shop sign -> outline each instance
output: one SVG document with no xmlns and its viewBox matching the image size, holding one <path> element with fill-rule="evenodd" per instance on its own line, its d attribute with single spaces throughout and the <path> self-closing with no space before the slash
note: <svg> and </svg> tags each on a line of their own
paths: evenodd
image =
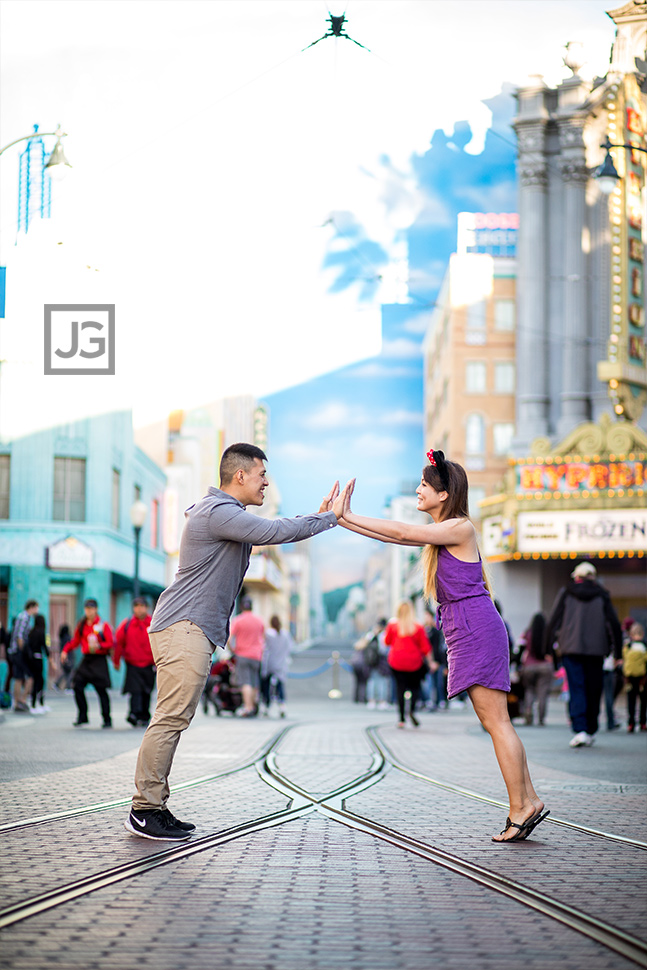
<svg viewBox="0 0 647 970">
<path fill-rule="evenodd" d="M 557 461 L 516 465 L 516 493 L 530 493 L 546 491 L 573 494 L 579 494 L 596 490 L 635 488 L 644 488 L 647 477 L 647 462 L 643 460 L 610 461 L 606 460 L 592 461 L 591 460 L 559 462 Z"/>
<path fill-rule="evenodd" d="M 647 510 L 628 509 L 624 510 L 572 511 L 540 511 L 536 513 L 519 513 L 517 520 L 517 550 L 521 553 L 567 553 L 576 552 L 643 551 L 647 546 Z"/>
<path fill-rule="evenodd" d="M 608 383 L 609 392 L 616 414 L 637 422 L 647 400 L 647 357 L 645 339 L 644 251 L 643 220 L 646 156 L 644 151 L 620 147 L 613 149 L 614 162 L 621 176 L 609 202 L 611 240 L 610 280 L 611 304 L 610 335 L 606 360 L 598 362 L 598 377 Z M 645 112 L 642 94 L 634 74 L 625 76 L 624 82 L 612 84 L 607 91 L 608 134 L 612 145 L 645 147 Z"/>
<path fill-rule="evenodd" d="M 94 552 L 92 548 L 74 536 L 70 536 L 46 547 L 46 566 L 51 569 L 84 570 L 92 569 L 94 565 Z"/>
<path fill-rule="evenodd" d="M 515 213 L 482 213 L 462 212 L 458 214 L 457 253 L 462 254 L 487 254 L 499 257 L 515 257 L 516 249 L 519 224 L 519 215 Z"/>
</svg>

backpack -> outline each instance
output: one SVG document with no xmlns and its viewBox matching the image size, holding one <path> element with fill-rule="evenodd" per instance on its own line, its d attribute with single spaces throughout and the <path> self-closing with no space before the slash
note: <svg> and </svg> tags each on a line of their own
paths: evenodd
<svg viewBox="0 0 647 970">
<path fill-rule="evenodd" d="M 376 668 L 378 666 L 380 654 L 379 651 L 379 642 L 377 636 L 374 636 L 367 645 L 364 650 L 364 659 L 366 666 L 372 669 Z"/>
</svg>

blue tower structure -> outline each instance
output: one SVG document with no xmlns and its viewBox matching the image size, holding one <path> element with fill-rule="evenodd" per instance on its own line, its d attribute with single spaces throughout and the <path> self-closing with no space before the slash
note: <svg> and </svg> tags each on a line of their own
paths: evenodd
<svg viewBox="0 0 647 970">
<path fill-rule="evenodd" d="M 42 137 L 29 139 L 25 148 L 19 157 L 18 225 L 18 231 L 27 233 L 31 223 L 36 217 L 45 218 L 51 218 L 51 184 L 50 179 L 45 170 L 48 154 Z M 34 132 L 38 132 L 38 125 L 34 125 Z"/>
</svg>

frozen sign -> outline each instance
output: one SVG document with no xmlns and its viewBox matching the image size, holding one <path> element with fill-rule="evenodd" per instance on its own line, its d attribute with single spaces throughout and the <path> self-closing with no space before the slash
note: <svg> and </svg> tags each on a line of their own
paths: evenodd
<svg viewBox="0 0 647 970">
<path fill-rule="evenodd" d="M 458 216 L 457 253 L 461 255 L 468 254 L 488 254 L 495 257 L 514 257 L 516 253 L 517 237 L 519 226 L 519 215 L 515 213 L 482 213 L 460 212 Z"/>
<path fill-rule="evenodd" d="M 636 509 L 623 510 L 575 511 L 540 511 L 536 513 L 520 513 L 517 518 L 517 548 L 520 553 L 586 553 L 630 551 L 643 552 L 647 546 L 647 511 Z"/>
</svg>

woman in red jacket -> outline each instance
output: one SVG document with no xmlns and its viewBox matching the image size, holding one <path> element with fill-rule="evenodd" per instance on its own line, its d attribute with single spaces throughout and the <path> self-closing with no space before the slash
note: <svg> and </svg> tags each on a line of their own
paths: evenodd
<svg viewBox="0 0 647 970">
<path fill-rule="evenodd" d="M 95 689 L 99 698 L 104 728 L 112 728 L 109 696 L 107 690 L 110 685 L 107 657 L 113 646 L 113 634 L 110 626 L 102 621 L 97 610 L 98 602 L 91 598 L 85 601 L 84 606 L 85 617 L 78 622 L 73 638 L 64 646 L 62 653 L 62 657 L 80 645 L 82 653 L 81 663 L 74 673 L 72 682 L 78 713 L 74 726 L 80 726 L 89 723 L 85 686 L 92 685 Z"/>
<path fill-rule="evenodd" d="M 419 723 L 414 714 L 416 704 L 420 691 L 421 682 L 430 667 L 430 644 L 422 625 L 416 622 L 413 608 L 410 602 L 404 601 L 398 606 L 397 619 L 387 625 L 384 643 L 391 648 L 387 658 L 395 679 L 397 699 L 400 715 L 399 728 L 405 728 L 405 694 L 408 690 L 411 694 L 409 717 L 414 726 L 418 727 Z"/>
<path fill-rule="evenodd" d="M 133 601 L 133 615 L 121 623 L 116 632 L 116 646 L 113 656 L 114 669 L 119 670 L 121 657 L 125 660 L 126 674 L 121 694 L 130 694 L 130 709 L 126 720 L 134 727 L 146 727 L 150 720 L 150 698 L 155 685 L 155 667 L 148 634 L 151 617 L 148 612 L 147 599 L 137 596 Z"/>
</svg>

